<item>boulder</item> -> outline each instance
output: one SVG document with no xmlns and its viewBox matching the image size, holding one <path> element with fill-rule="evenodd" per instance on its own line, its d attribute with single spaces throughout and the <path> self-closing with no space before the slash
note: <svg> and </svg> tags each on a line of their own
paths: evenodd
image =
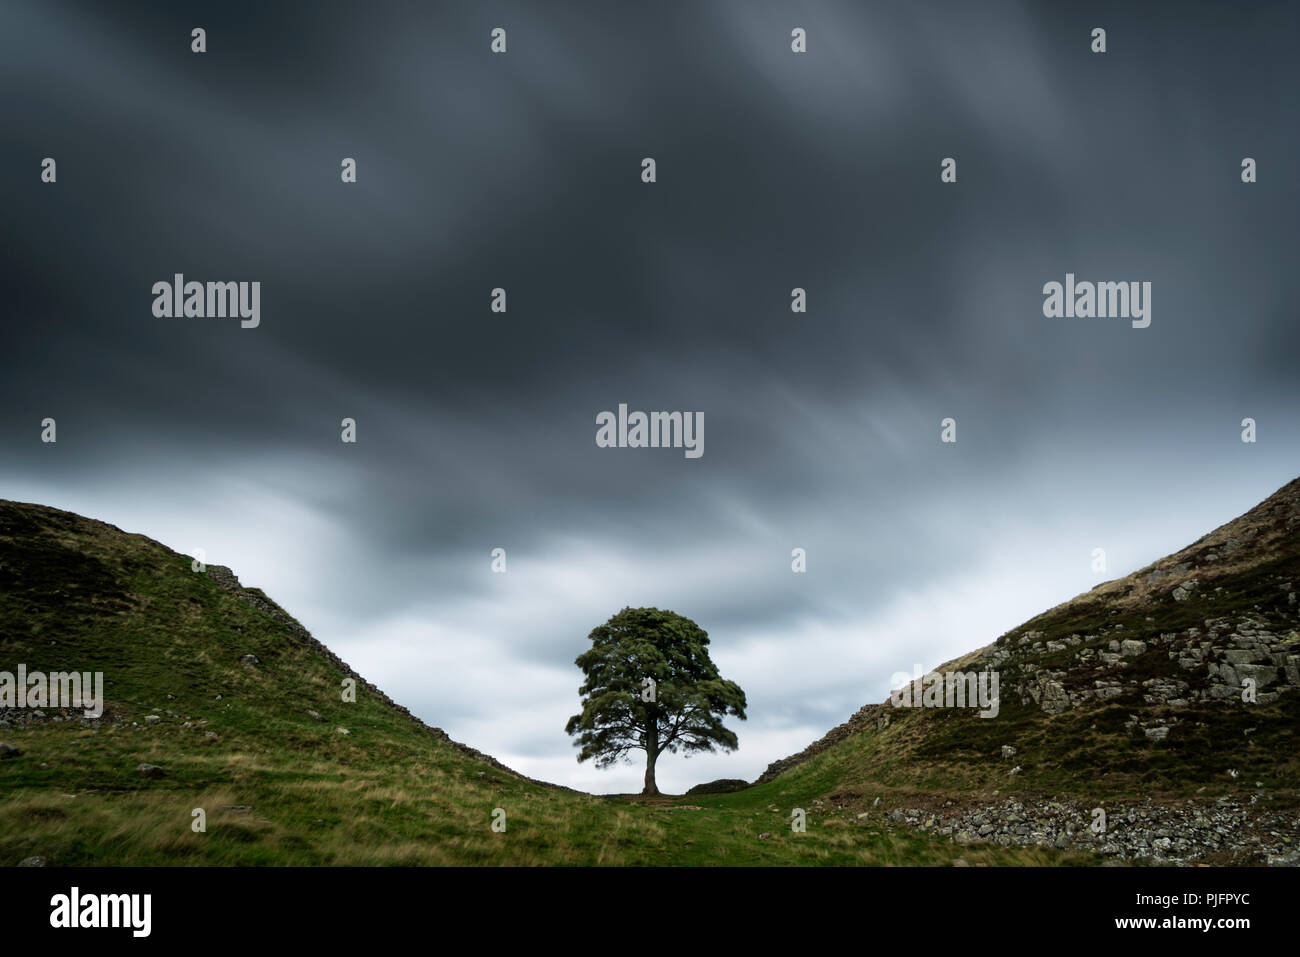
<svg viewBox="0 0 1300 957">
<path fill-rule="evenodd" d="M 689 789 L 685 794 L 715 794 L 730 793 L 742 790 L 750 786 L 747 781 L 740 779 L 720 779 L 696 785 Z"/>
</svg>

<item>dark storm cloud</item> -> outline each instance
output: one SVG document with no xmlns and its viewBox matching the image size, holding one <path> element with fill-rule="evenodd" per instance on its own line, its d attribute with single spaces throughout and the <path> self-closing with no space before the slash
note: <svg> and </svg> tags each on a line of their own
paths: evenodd
<svg viewBox="0 0 1300 957">
<path fill-rule="evenodd" d="M 751 740 L 784 745 L 886 692 L 888 672 L 986 642 L 1025 615 L 1088 585 L 1074 559 L 1105 539 L 1117 561 L 1137 565 L 1184 544 L 1295 476 L 1296 237 L 1294 4 L 1253 4 L 1249 16 L 1210 4 L 682 4 L 253 4 L 120 10 L 98 4 L 8 4 L 0 14 L 0 192 L 5 206 L 1 493 L 69 507 L 155 535 L 180 550 L 204 540 L 414 709 L 494 752 L 572 762 L 554 716 L 575 704 L 573 659 L 590 628 L 624 604 L 663 603 L 700 619 L 751 682 Z M 1071 271 L 1081 279 L 1151 281 L 1154 321 L 1142 331 L 1118 320 L 1045 320 L 1041 286 Z M 595 414 L 618 406 L 705 412 L 705 455 L 595 448 Z M 262 325 L 152 317 L 150 286 L 180 271 L 189 279 L 261 281 Z M 500 701 L 510 680 L 535 689 L 511 707 L 548 714 L 550 738 Z M 510 573 L 487 575 L 488 548 L 508 547 Z M 1236 441 L 1244 415 L 1262 423 L 1258 449 Z M 939 636 L 986 594 L 967 635 Z M 1260 183 L 1245 187 L 1237 173 L 1243 155 L 1260 160 Z M 59 419 L 57 448 L 36 441 L 43 416 Z M 939 446 L 939 419 L 958 418 L 959 444 Z M 1017 557 L 1044 565 L 1006 591 Z M 37 181 L 42 156 L 59 160 L 57 186 Z M 1109 30 L 1109 53 L 1088 52 L 1091 27 Z M 809 575 L 789 573 L 794 546 L 809 549 Z M 809 54 L 790 53 L 791 27 L 808 28 Z M 420 663 L 461 680 L 416 684 Z M 488 52 L 492 27 L 508 28 L 509 53 Z M 209 53 L 189 53 L 189 30 L 207 28 Z M 489 313 L 489 290 L 507 288 L 509 313 Z M 357 446 L 337 440 L 344 415 L 358 420 Z M 942 157 L 958 159 L 958 184 L 938 182 Z M 341 157 L 357 158 L 359 182 L 339 183 Z M 808 289 L 809 313 L 789 312 L 792 287 Z M 643 156 L 657 158 L 659 183 L 638 181 Z M 747 774 L 777 754 L 748 755 Z"/>
</svg>

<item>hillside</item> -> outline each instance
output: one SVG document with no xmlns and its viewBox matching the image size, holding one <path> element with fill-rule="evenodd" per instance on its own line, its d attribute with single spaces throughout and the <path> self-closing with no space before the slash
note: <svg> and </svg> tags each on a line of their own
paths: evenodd
<svg viewBox="0 0 1300 957">
<path fill-rule="evenodd" d="M 51 864 L 1045 864 L 1123 861 L 1294 863 L 1300 839 L 1299 693 L 1300 480 L 1178 553 L 1054 608 L 938 671 L 998 671 L 1001 687 L 998 716 L 983 720 L 972 710 L 869 705 L 800 754 L 772 764 L 756 784 L 737 791 L 731 783 L 676 798 L 595 797 L 527 779 L 415 718 L 350 669 L 270 598 L 218 565 L 194 572 L 189 558 L 145 537 L 53 508 L 0 501 L 0 671 L 103 671 L 106 709 L 97 719 L 59 708 L 0 708 L 0 865 L 36 858 Z M 1255 703 L 1240 700 L 1243 676 L 1259 686 Z M 796 807 L 807 813 L 806 834 L 790 828 Z M 342 681 L 356 681 L 356 702 L 342 701 Z M 505 834 L 490 829 L 496 808 L 506 813 Z M 206 812 L 206 832 L 191 830 L 196 807 Z M 1098 807 L 1107 815 L 1104 832 L 1092 832 Z"/>
<path fill-rule="evenodd" d="M 105 712 L 96 719 L 63 708 L 0 709 L 0 866 L 36 859 L 49 865 L 294 864 L 861 864 L 948 863 L 960 855 L 974 863 L 1048 863 L 1087 857 L 992 848 L 972 853 L 905 828 L 830 817 L 796 836 L 784 822 L 794 806 L 811 807 L 816 795 L 782 785 L 712 798 L 644 805 L 582 794 L 528 780 L 418 721 L 349 669 L 259 589 L 242 587 L 228 568 L 191 569 L 191 559 L 144 537 L 54 508 L 0 501 L 0 670 L 103 672 Z M 341 682 L 350 675 L 358 684 L 355 704 L 342 701 Z M 495 808 L 506 811 L 504 834 L 490 829 Z M 206 814 L 206 832 L 192 830 L 195 808 Z"/>
<path fill-rule="evenodd" d="M 868 705 L 799 754 L 773 763 L 758 780 L 826 785 L 832 798 L 855 805 L 878 796 L 890 819 L 958 838 L 1100 849 L 1107 853 L 1181 860 L 1291 860 L 1300 844 L 1300 610 L 1300 480 L 1293 481 L 1246 513 L 1178 552 L 1121 579 L 1102 584 L 1001 635 L 995 642 L 934 671 L 997 671 L 1001 682 L 998 717 L 982 719 L 972 710 Z M 1105 835 L 1087 831 L 1099 806 L 1111 821 Z M 1246 677 L 1257 684 L 1254 704 L 1241 699 Z"/>
</svg>

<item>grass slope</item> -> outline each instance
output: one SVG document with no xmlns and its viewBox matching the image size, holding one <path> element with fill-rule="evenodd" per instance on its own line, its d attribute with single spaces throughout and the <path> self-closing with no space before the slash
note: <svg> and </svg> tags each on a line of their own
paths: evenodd
<svg viewBox="0 0 1300 957">
<path fill-rule="evenodd" d="M 993 663 L 1001 677 L 1000 713 L 993 719 L 981 719 L 971 710 L 869 706 L 804 753 L 773 765 L 774 783 L 824 796 L 858 810 L 879 795 L 884 805 L 934 808 L 1069 796 L 1087 806 L 1151 800 L 1167 806 L 1190 802 L 1234 801 L 1296 821 L 1300 805 L 1300 697 L 1291 678 L 1259 689 L 1275 700 L 1246 705 L 1237 697 L 1172 703 L 1148 700 L 1152 684 L 1182 680 L 1192 692 L 1210 687 L 1205 665 L 1189 670 L 1177 661 L 1185 648 L 1207 639 L 1211 623 L 1224 623 L 1214 644 L 1226 649 L 1235 632 L 1266 629 L 1274 636 L 1272 657 L 1279 671 L 1300 652 L 1300 480 L 1296 480 L 1244 515 L 1179 552 L 1123 578 L 1102 585 L 1032 619 L 979 650 L 934 670 L 979 670 Z M 1067 692 L 1095 688 L 1098 681 L 1121 681 L 1121 693 L 1051 714 L 1014 690 L 1045 671 L 1057 671 Z M 1144 642 L 1148 649 L 1108 668 L 1098 664 L 1099 655 L 1123 638 Z M 1152 740 L 1142 729 L 1168 725 L 1168 737 Z M 1178 598 L 1173 592 L 1191 581 L 1197 584 Z M 1012 758 L 1001 757 L 1004 745 L 1016 749 Z"/>
<path fill-rule="evenodd" d="M 812 803 L 839 783 L 833 768 L 813 769 L 734 794 L 653 801 L 591 796 L 545 786 L 476 759 L 361 687 L 355 704 L 341 701 L 342 671 L 282 622 L 191 570 L 190 559 L 139 535 L 51 508 L 0 501 L 0 670 L 101 671 L 105 677 L 106 717 L 90 724 L 48 708 L 44 721 L 10 711 L 0 738 L 23 753 L 0 761 L 0 865 L 39 855 L 54 865 L 762 864 L 947 864 L 959 856 L 972 864 L 1089 863 L 1091 856 L 1004 848 L 963 848 L 879 819 L 863 821 L 841 802 Z M 807 833 L 794 834 L 786 820 L 794 806 L 808 809 Z M 136 771 L 141 762 L 160 766 L 167 776 L 148 780 Z M 506 833 L 490 830 L 494 808 L 506 810 Z M 191 830 L 195 807 L 206 811 L 206 833 Z M 249 653 L 259 664 L 239 663 Z"/>
</svg>

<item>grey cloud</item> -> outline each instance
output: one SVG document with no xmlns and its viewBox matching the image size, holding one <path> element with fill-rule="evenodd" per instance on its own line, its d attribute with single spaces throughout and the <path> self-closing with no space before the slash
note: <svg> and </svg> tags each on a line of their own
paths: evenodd
<svg viewBox="0 0 1300 957">
<path fill-rule="evenodd" d="M 211 540 L 246 582 L 262 587 L 421 715 L 530 772 L 633 788 L 636 769 L 601 777 L 575 765 L 561 726 L 577 702 L 574 658 L 592 627 L 627 603 L 667 603 L 709 629 L 718 655 L 745 669 L 753 706 L 739 755 L 684 764 L 663 780 L 761 767 L 887 690 L 889 672 L 970 648 L 1091 582 L 1072 556 L 1095 537 L 1136 564 L 1183 545 L 1300 473 L 1296 444 L 1297 182 L 1293 176 L 1296 7 L 1272 2 L 1228 21 L 1209 3 L 1126 5 L 772 3 L 408 5 L 228 5 L 199 14 L 174 4 L 142 5 L 129 19 L 97 3 L 15 3 L 0 9 L 0 200 L 4 201 L 0 494 L 70 507 L 187 549 Z M 180 271 L 196 279 L 261 280 L 264 318 L 258 330 L 150 315 L 150 284 Z M 1064 275 L 1154 282 L 1153 325 L 1043 319 L 1041 286 Z M 705 412 L 706 454 L 595 448 L 595 414 L 618 406 Z M 507 697 L 472 652 L 490 647 L 526 689 Z M 963 629 L 955 596 L 993 595 Z M 1107 26 L 1112 52 L 1088 54 L 1087 32 Z M 507 26 L 511 52 L 492 57 L 487 31 Z M 210 53 L 188 53 L 189 28 L 207 26 Z M 1236 440 L 1244 415 L 1260 421 L 1258 447 Z M 1239 183 L 1241 156 L 1260 159 L 1260 183 Z M 411 678 L 426 659 L 465 677 Z M 791 26 L 808 27 L 810 53 L 789 53 Z M 58 446 L 37 441 L 43 416 L 58 417 Z M 958 185 L 938 183 L 941 157 L 958 158 Z M 59 159 L 57 186 L 37 182 L 43 156 Z M 508 575 L 489 574 L 489 548 L 509 551 Z M 958 444 L 938 444 L 939 419 L 958 419 Z M 358 158 L 359 183 L 338 183 L 341 157 Z M 641 157 L 659 159 L 659 183 L 639 183 Z M 342 416 L 358 419 L 358 444 L 337 441 Z M 789 572 L 792 547 L 809 549 L 809 574 Z M 808 289 L 809 313 L 790 314 L 791 287 Z M 508 289 L 509 312 L 488 312 L 493 287 Z"/>
</svg>

